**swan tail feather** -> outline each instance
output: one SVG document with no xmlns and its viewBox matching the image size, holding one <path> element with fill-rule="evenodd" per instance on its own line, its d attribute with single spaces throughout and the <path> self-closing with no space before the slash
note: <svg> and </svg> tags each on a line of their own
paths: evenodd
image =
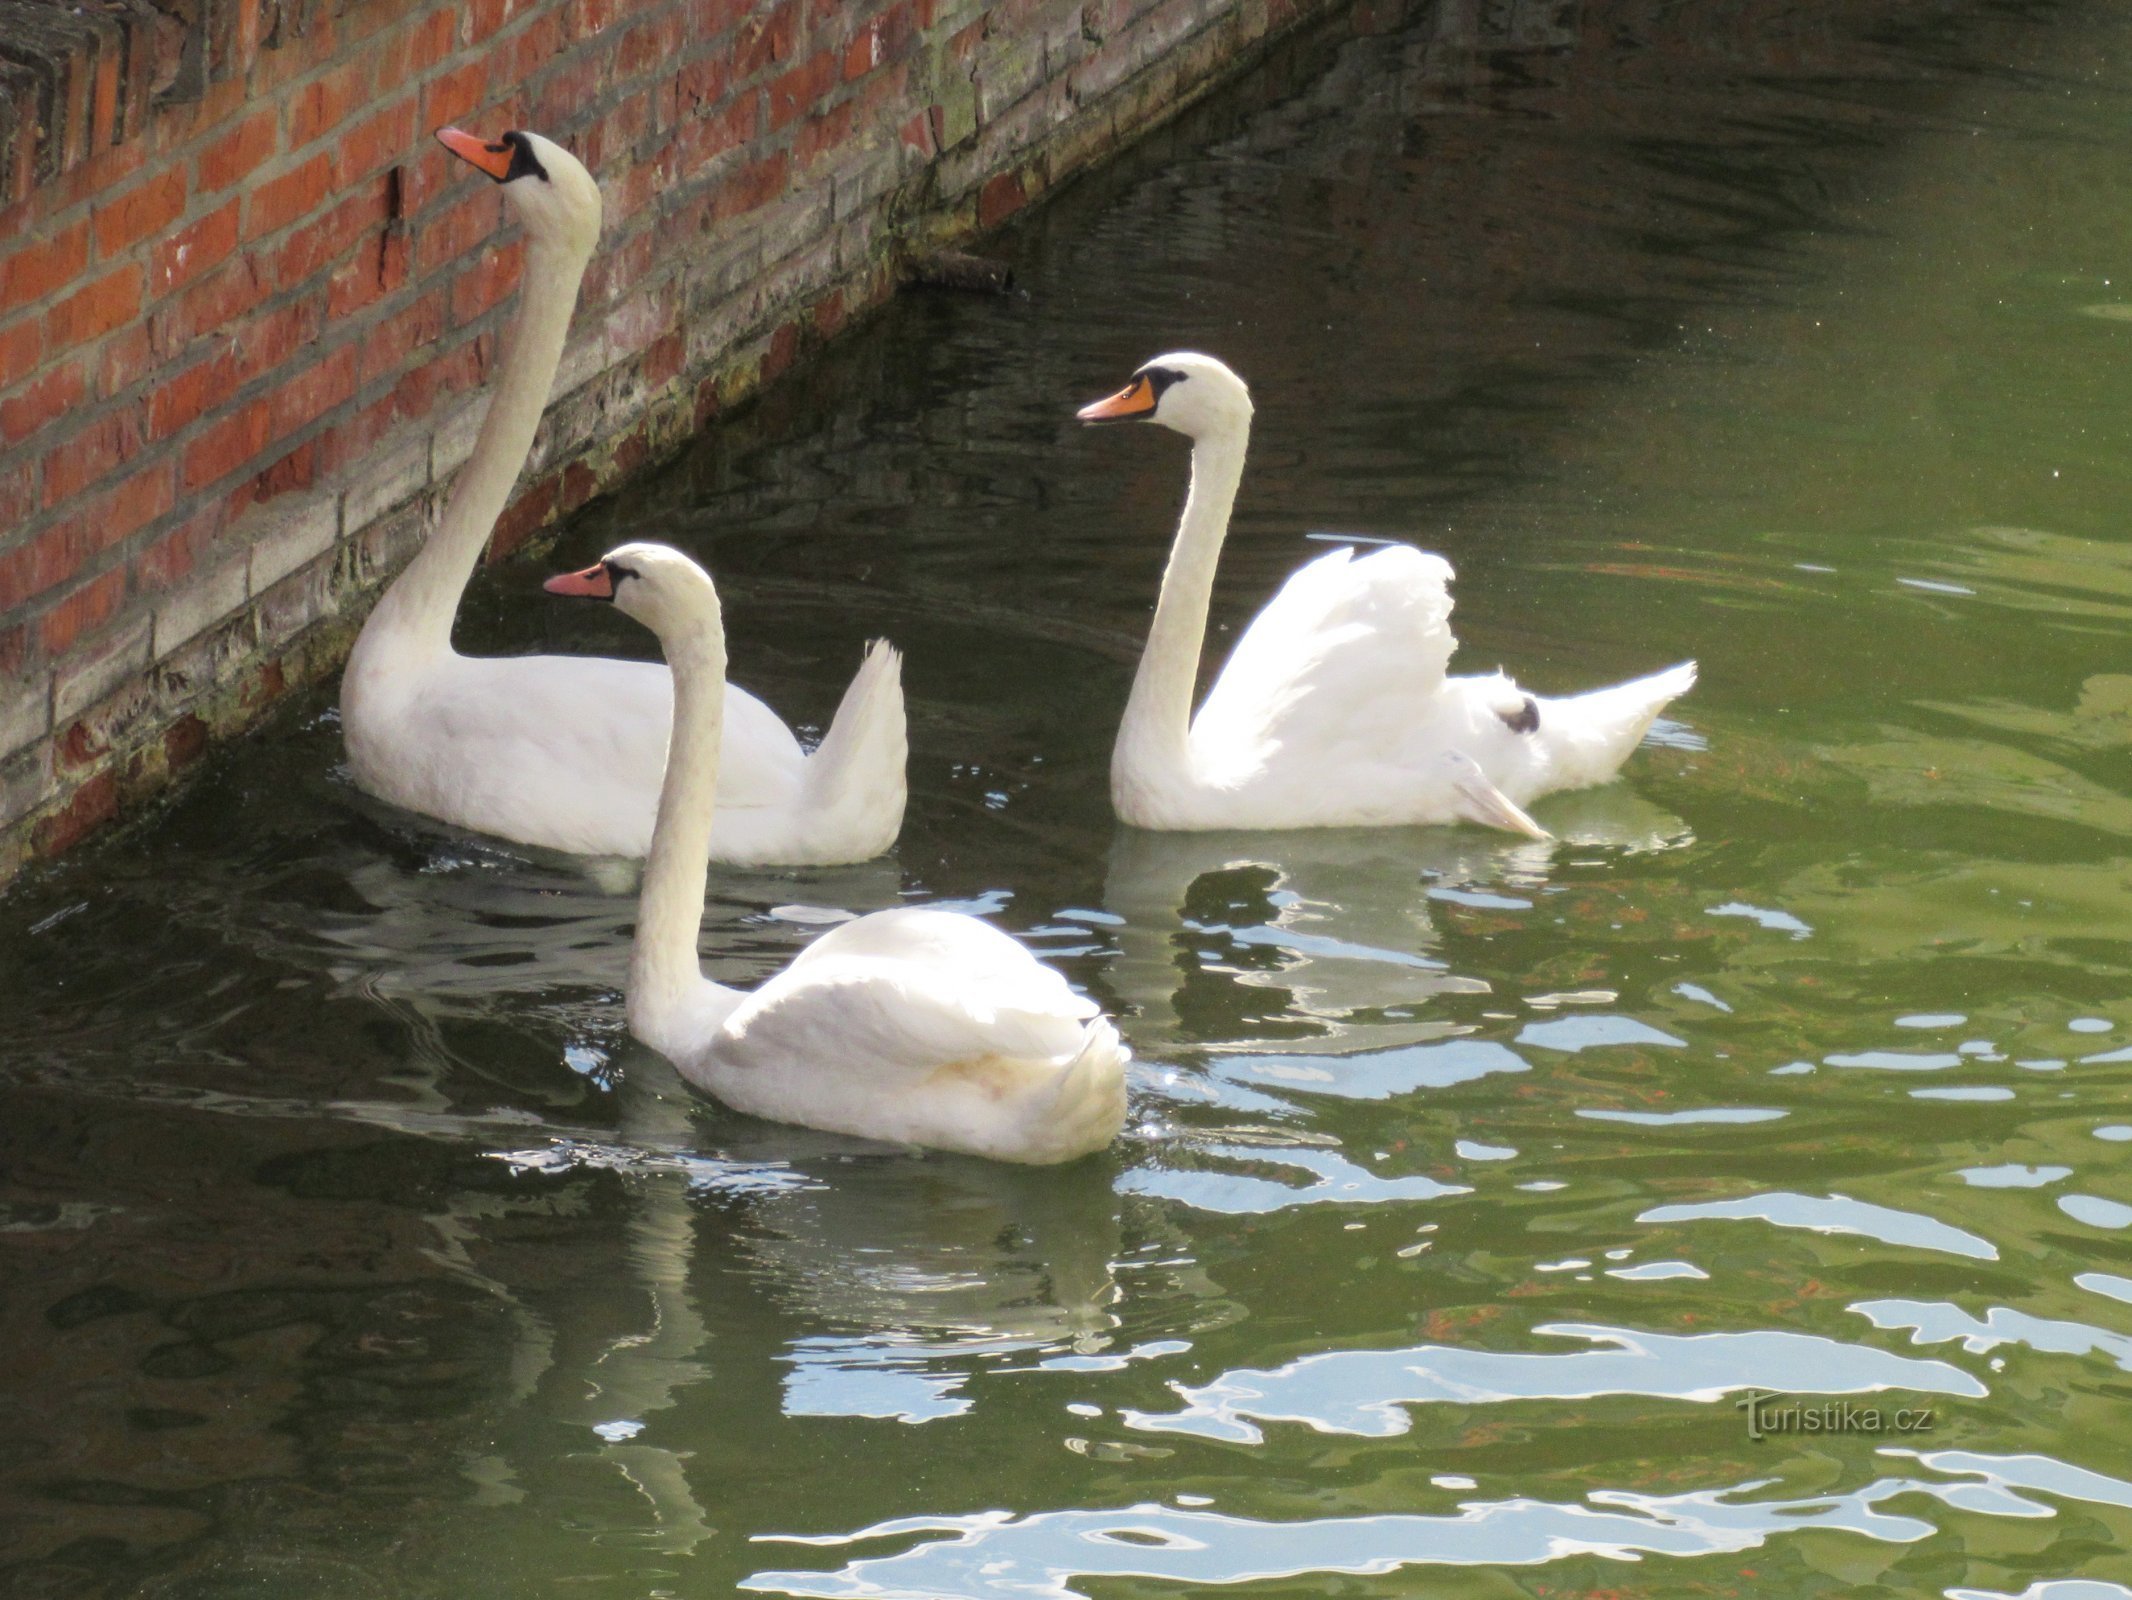
<svg viewBox="0 0 2132 1600">
<path fill-rule="evenodd" d="M 1059 1070 L 1043 1114 L 1054 1152 L 1048 1159 L 1056 1161 L 1070 1160 L 1106 1147 L 1124 1125 L 1126 1114 L 1125 1066 L 1131 1056 L 1109 1019 L 1099 1016 L 1086 1024 L 1077 1053 Z"/>
<path fill-rule="evenodd" d="M 1572 787 L 1602 783 L 1611 778 L 1637 746 L 1665 706 L 1695 685 L 1698 667 L 1691 660 L 1647 676 L 1580 695 L 1547 701 L 1539 716 L 1543 736 L 1551 733 L 1557 781 L 1549 787 Z"/>
<path fill-rule="evenodd" d="M 885 640 L 874 640 L 847 689 L 821 743 L 806 761 L 804 799 L 807 809 L 852 852 L 835 856 L 839 860 L 863 860 L 887 851 L 900 829 L 906 794 L 907 739 L 900 652 Z"/>
</svg>

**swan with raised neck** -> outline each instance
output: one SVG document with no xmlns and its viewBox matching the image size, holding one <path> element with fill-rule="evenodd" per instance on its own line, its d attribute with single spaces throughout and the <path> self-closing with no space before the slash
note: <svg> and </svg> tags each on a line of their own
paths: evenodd
<svg viewBox="0 0 2132 1600">
<path fill-rule="evenodd" d="M 643 880 L 625 1003 L 630 1031 L 672 1061 L 688 1081 L 737 1110 L 765 1118 L 871 1138 L 1038 1165 L 1074 1159 L 1106 1146 L 1124 1124 L 1127 1050 L 1100 1011 L 1007 935 L 968 915 L 924 908 L 882 910 L 840 925 L 810 943 L 783 969 L 748 993 L 705 977 L 697 953 L 723 733 L 725 642 L 716 590 L 708 574 L 678 550 L 635 543 L 613 550 L 597 566 L 548 580 L 549 592 L 608 601 L 657 633 L 675 683 L 670 755 Z"/>
<path fill-rule="evenodd" d="M 1451 568 L 1442 558 L 1403 545 L 1331 551 L 1297 571 L 1245 631 L 1195 714 L 1193 700 L 1218 562 L 1242 477 L 1254 409 L 1245 383 L 1221 361 L 1199 352 L 1173 352 L 1142 365 L 1124 390 L 1080 409 L 1084 422 L 1154 421 L 1192 440 L 1190 488 L 1114 748 L 1110 789 L 1121 820 L 1152 829 L 1288 828 L 1473 822 L 1546 838 L 1523 807 L 1540 794 L 1609 780 L 1665 705 L 1694 682 L 1693 662 L 1607 689 L 1556 699 L 1528 694 L 1505 676 L 1449 677 Z"/>
<path fill-rule="evenodd" d="M 459 601 L 527 458 L 560 363 L 581 282 L 599 240 L 602 213 L 598 184 L 570 153 L 538 134 L 514 130 L 491 142 L 449 127 L 437 135 L 447 149 L 495 182 L 526 240 L 519 308 L 472 454 L 460 470 L 433 534 L 379 601 L 358 638 L 343 677 L 341 703 L 350 770 L 360 787 L 408 810 L 524 844 L 592 855 L 642 856 L 648 849 L 662 776 L 672 700 L 670 672 L 657 662 L 547 656 L 473 658 L 454 651 L 450 632 Z M 899 656 L 883 642 L 871 647 L 817 750 L 809 755 L 775 713 L 743 689 L 726 687 L 727 746 L 713 859 L 732 862 L 811 864 L 864 860 L 889 849 L 901 825 L 906 744 Z"/>
</svg>

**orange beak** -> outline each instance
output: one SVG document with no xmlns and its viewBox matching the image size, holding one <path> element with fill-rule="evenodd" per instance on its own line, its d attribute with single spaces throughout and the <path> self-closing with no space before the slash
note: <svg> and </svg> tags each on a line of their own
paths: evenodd
<svg viewBox="0 0 2132 1600">
<path fill-rule="evenodd" d="M 504 182 L 509 176 L 514 152 L 509 144 L 485 142 L 476 136 L 452 127 L 438 129 L 436 136 L 445 147 L 498 182 Z"/>
<path fill-rule="evenodd" d="M 544 582 L 544 589 L 551 594 L 612 600 L 614 596 L 613 578 L 603 562 L 577 572 L 553 576 Z"/>
<path fill-rule="evenodd" d="M 1080 408 L 1077 417 L 1086 422 L 1118 421 L 1150 416 L 1156 408 L 1157 398 L 1151 379 L 1143 375 L 1138 377 L 1126 388 L 1113 395 Z"/>
</svg>

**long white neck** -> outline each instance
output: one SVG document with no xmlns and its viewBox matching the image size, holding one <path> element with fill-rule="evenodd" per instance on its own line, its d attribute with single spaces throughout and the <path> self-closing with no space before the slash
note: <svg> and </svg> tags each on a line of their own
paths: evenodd
<svg viewBox="0 0 2132 1600">
<path fill-rule="evenodd" d="M 413 648 L 448 651 L 452 622 L 462 594 L 526 461 L 558 368 L 589 255 L 562 243 L 533 239 L 526 253 L 520 308 L 473 453 L 462 468 L 435 532 L 379 603 L 375 629 L 392 633 L 395 651 L 403 658 Z"/>
<path fill-rule="evenodd" d="M 736 992 L 710 982 L 702 975 L 697 946 L 704 906 L 722 733 L 727 655 L 721 618 L 714 600 L 704 617 L 678 636 L 661 638 L 674 683 L 673 722 L 655 825 L 643 874 L 626 997 L 627 1020 L 634 1035 L 677 1061 L 703 1042 L 701 1035 L 741 1000 Z"/>
<path fill-rule="evenodd" d="M 1241 476 L 1248 443 L 1249 421 L 1241 418 L 1194 441 L 1190 489 L 1164 577 L 1150 633 L 1121 723 L 1113 761 L 1113 774 L 1129 770 L 1137 774 L 1180 769 L 1185 762 L 1196 682 L 1215 574 Z"/>
</svg>

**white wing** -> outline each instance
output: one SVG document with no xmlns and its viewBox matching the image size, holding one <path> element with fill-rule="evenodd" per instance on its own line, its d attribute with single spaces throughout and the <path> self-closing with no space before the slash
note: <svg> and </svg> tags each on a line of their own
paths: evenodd
<svg viewBox="0 0 2132 1600">
<path fill-rule="evenodd" d="M 1357 559 L 1352 549 L 1338 549 L 1299 569 L 1251 622 L 1191 725 L 1194 756 L 1210 779 L 1247 775 L 1270 760 L 1347 759 L 1347 752 L 1376 757 L 1404 741 L 1441 685 L 1456 642 L 1450 628 L 1452 569 L 1443 558 L 1406 546 L 1390 546 Z"/>
</svg>

